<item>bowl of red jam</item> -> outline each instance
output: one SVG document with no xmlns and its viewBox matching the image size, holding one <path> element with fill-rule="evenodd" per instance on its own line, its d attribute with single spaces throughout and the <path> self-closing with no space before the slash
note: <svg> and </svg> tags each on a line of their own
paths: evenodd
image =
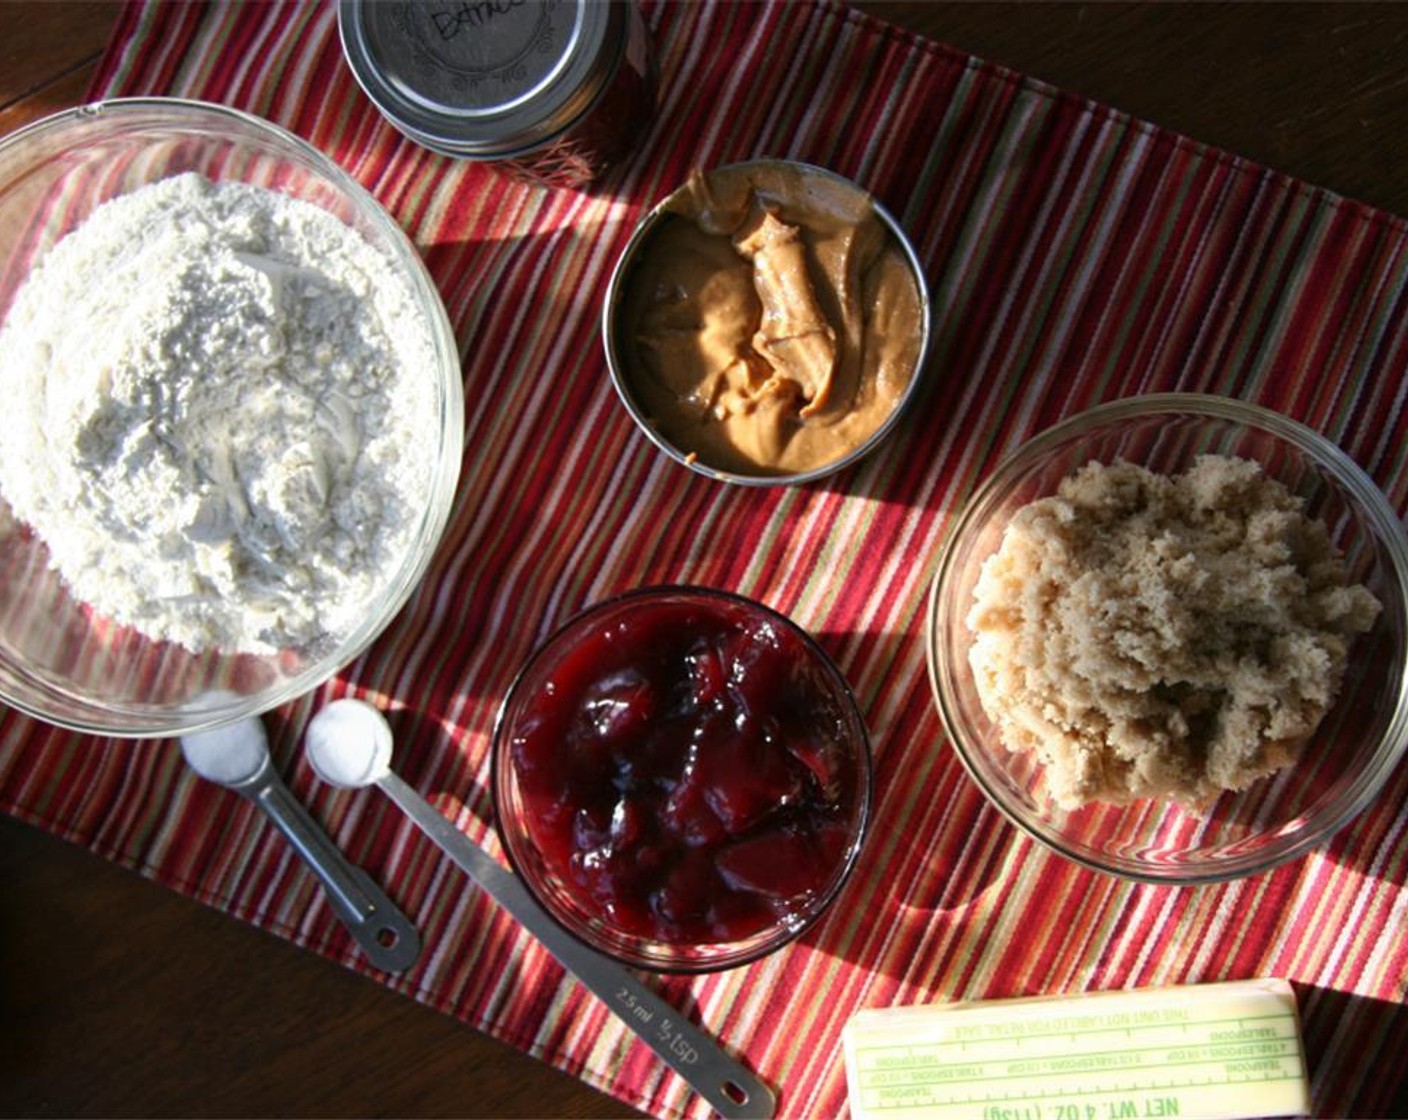
<svg viewBox="0 0 1408 1120">
<path fill-rule="evenodd" d="M 499 832 L 510 862 L 545 909 L 571 934 L 629 966 L 661 971 L 702 972 L 742 965 L 782 946 L 815 922 L 841 889 L 860 851 L 871 801 L 871 765 L 867 731 L 845 679 L 814 640 L 786 617 L 743 596 L 701 587 L 660 587 L 634 591 L 589 608 L 568 622 L 532 656 L 505 697 L 494 731 L 492 784 Z"/>
</svg>

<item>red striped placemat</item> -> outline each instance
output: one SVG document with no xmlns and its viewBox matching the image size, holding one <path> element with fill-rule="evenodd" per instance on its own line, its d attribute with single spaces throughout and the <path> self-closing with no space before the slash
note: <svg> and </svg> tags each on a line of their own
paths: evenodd
<svg viewBox="0 0 1408 1120">
<path fill-rule="evenodd" d="M 824 921 L 787 950 L 725 974 L 655 983 L 778 1088 L 784 1116 L 836 1115 L 846 1108 L 839 1031 L 858 1007 L 1274 975 L 1298 982 L 1318 1114 L 1391 1113 L 1404 1088 L 1407 850 L 1402 769 L 1373 809 L 1324 850 L 1260 878 L 1196 891 L 1132 884 L 1087 873 L 1034 847 L 989 809 L 944 742 L 926 679 L 919 615 L 948 516 L 1000 455 L 1040 428 L 1098 401 L 1153 390 L 1203 390 L 1261 402 L 1313 425 L 1344 446 L 1402 508 L 1407 507 L 1408 232 L 1399 220 L 822 1 L 646 5 L 663 70 L 660 114 L 638 155 L 597 194 L 534 189 L 414 147 L 381 121 L 342 63 L 333 4 L 131 4 L 121 17 L 93 94 L 175 94 L 231 104 L 276 120 L 332 155 L 383 202 L 420 246 L 459 332 L 468 405 L 463 479 L 453 518 L 424 585 L 378 643 L 327 687 L 268 718 L 275 761 L 345 850 L 390 888 L 425 934 L 426 952 L 410 974 L 382 981 L 661 1116 L 706 1111 L 662 1066 L 375 794 L 337 792 L 313 780 L 297 746 L 310 711 L 334 696 L 355 692 L 392 709 L 401 774 L 492 849 L 486 749 L 495 708 L 517 665 L 564 618 L 590 602 L 643 583 L 688 582 L 735 589 L 781 609 L 818 637 L 852 682 L 873 734 L 879 787 L 875 829 L 852 882 Z M 908 228 L 926 265 L 939 316 L 926 386 L 913 416 L 879 453 L 843 476 L 801 489 L 721 488 L 669 462 L 637 433 L 610 389 L 596 326 L 607 274 L 637 215 L 692 169 L 759 155 L 791 156 L 833 168 L 869 187 Z M 0 719 L 0 807 L 359 971 L 367 968 L 291 850 L 241 799 L 193 778 L 173 742 L 129 743 L 67 734 L 6 711 Z"/>
</svg>

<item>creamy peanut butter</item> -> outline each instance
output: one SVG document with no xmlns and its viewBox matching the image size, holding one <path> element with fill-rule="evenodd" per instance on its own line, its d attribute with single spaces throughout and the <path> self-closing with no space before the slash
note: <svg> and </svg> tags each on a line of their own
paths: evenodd
<svg viewBox="0 0 1408 1120">
<path fill-rule="evenodd" d="M 696 175 L 665 204 L 666 215 L 640 249 L 621 298 L 620 359 L 641 409 L 663 438 L 709 467 L 744 475 L 783 475 L 809 471 L 836 461 L 867 441 L 890 416 L 915 375 L 925 337 L 921 289 L 902 247 L 879 218 L 867 194 L 843 180 L 796 164 L 762 160 Z"/>
</svg>

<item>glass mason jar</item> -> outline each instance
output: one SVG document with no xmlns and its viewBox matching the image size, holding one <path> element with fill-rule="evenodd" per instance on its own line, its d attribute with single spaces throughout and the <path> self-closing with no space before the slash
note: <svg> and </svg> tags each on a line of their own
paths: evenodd
<svg viewBox="0 0 1408 1120">
<path fill-rule="evenodd" d="M 344 53 L 359 84 L 393 127 L 425 147 L 453 157 L 487 161 L 520 178 L 555 187 L 582 187 L 600 178 L 635 146 L 654 114 L 657 74 L 654 48 L 635 0 L 343 0 L 337 14 Z"/>
</svg>

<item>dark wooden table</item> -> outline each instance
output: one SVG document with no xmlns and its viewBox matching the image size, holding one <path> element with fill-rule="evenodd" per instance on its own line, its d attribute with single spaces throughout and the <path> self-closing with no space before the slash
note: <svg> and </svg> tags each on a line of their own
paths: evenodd
<svg viewBox="0 0 1408 1120">
<path fill-rule="evenodd" d="M 45 834 L 0 816 L 0 1113 L 13 1116 L 614 1116 L 629 1110 L 562 1074 L 332 964 L 145 881 Z M 867 3 L 880 15 L 972 52 L 1363 201 L 1408 215 L 1408 4 Z M 80 100 L 117 11 L 112 3 L 0 1 L 0 133 Z"/>
</svg>

